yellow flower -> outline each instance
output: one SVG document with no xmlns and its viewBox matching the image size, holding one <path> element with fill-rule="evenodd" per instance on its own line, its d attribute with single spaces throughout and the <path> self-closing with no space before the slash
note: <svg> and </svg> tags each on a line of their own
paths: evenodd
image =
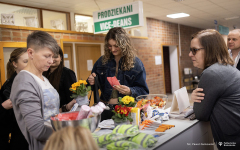
<svg viewBox="0 0 240 150">
<path fill-rule="evenodd" d="M 75 90 L 76 90 L 76 87 L 73 87 L 70 89 Z"/>
<path fill-rule="evenodd" d="M 73 87 L 75 86 L 75 83 L 74 83 L 70 86 Z"/>
<path fill-rule="evenodd" d="M 73 93 L 77 93 L 75 92 L 76 90 L 76 88 L 77 87 L 73 88 L 70 88 L 70 92 L 71 90 Z M 73 91 L 74 89 L 75 91 Z"/>
<path fill-rule="evenodd" d="M 80 86 L 82 84 L 80 82 L 76 82 L 75 84 L 76 86 Z"/>
<path fill-rule="evenodd" d="M 87 84 L 86 80 L 79 80 L 78 82 L 81 84 L 87 85 Z"/>
<path fill-rule="evenodd" d="M 134 98 L 130 96 L 125 96 L 122 98 L 122 102 L 125 104 L 129 104 L 130 102 L 134 102 Z"/>
</svg>

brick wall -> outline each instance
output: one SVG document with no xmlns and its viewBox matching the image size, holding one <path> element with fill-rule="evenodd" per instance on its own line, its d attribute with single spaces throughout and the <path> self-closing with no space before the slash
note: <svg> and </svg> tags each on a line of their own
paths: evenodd
<svg viewBox="0 0 240 150">
<path fill-rule="evenodd" d="M 7 41 L 22 42 L 26 42 L 27 38 L 28 35 L 34 31 L 28 30 L 20 30 L 12 29 L 0 28 L 0 41 Z M 104 37 L 101 35 L 96 35 L 78 34 L 70 34 L 54 32 L 48 32 L 52 37 L 56 39 L 57 43 L 60 44 L 60 39 L 68 39 L 85 40 L 104 40 Z"/>
<path fill-rule="evenodd" d="M 147 75 L 147 82 L 150 92 L 155 94 L 164 93 L 164 87 L 163 74 L 162 70 L 163 66 L 161 65 L 155 65 L 155 55 L 161 55 L 161 44 L 172 45 L 178 45 L 179 41 L 178 28 L 177 24 L 167 22 L 149 18 L 148 17 L 147 22 L 148 39 L 131 39 L 137 52 L 138 57 L 142 60 L 143 64 L 144 64 Z M 180 27 L 182 54 L 180 58 L 180 68 L 182 71 L 184 67 L 189 67 L 193 68 L 191 60 L 188 56 L 191 35 L 196 32 L 200 30 L 200 29 L 190 27 L 181 25 Z M 21 42 L 25 42 L 27 37 L 32 31 L 30 30 L 21 30 L 0 28 L 0 41 L 8 41 Z M 57 41 L 60 45 L 60 38 L 67 39 L 90 40 L 104 40 L 104 37 L 100 35 L 73 34 L 58 33 L 49 32 Z"/>
<path fill-rule="evenodd" d="M 184 77 L 183 72 L 184 68 L 192 68 L 193 75 L 196 75 L 198 70 L 198 74 L 201 74 L 202 70 L 200 69 L 195 68 L 192 63 L 191 58 L 189 56 L 189 51 L 191 38 L 192 34 L 196 33 L 202 29 L 192 27 L 181 25 L 180 27 L 181 49 L 180 64 L 180 68 L 182 76 L 181 80 L 182 86 L 184 86 L 183 77 Z"/>
<path fill-rule="evenodd" d="M 150 93 L 164 93 L 163 73 L 162 70 L 163 66 L 161 65 L 155 65 L 155 55 L 162 55 L 161 52 L 161 44 L 168 45 L 179 45 L 179 41 L 178 26 L 177 24 L 167 22 L 149 18 L 147 19 L 148 39 L 149 40 L 133 39 L 133 41 L 134 45 L 137 50 L 138 54 L 138 57 L 142 60 L 146 70 L 147 74 L 147 83 L 149 87 L 150 91 Z M 183 69 L 183 68 L 187 67 L 194 68 L 192 64 L 191 60 L 188 56 L 190 44 L 191 36 L 194 33 L 200 30 L 200 29 L 187 26 L 180 25 L 181 50 L 182 48 L 180 59 L 180 66 L 181 74 Z M 181 78 L 181 82 L 183 83 L 182 80 Z"/>
</svg>

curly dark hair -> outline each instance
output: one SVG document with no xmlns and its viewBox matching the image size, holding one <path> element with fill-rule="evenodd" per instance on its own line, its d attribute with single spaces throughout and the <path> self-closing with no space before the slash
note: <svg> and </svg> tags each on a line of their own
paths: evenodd
<svg viewBox="0 0 240 150">
<path fill-rule="evenodd" d="M 135 50 L 133 46 L 132 45 L 130 37 L 128 35 L 125 30 L 121 27 L 117 27 L 110 29 L 105 38 L 104 53 L 102 61 L 104 65 L 105 64 L 107 63 L 109 59 L 113 57 L 113 55 L 110 51 L 108 46 L 109 46 L 108 42 L 111 38 L 112 39 L 116 41 L 116 46 L 117 46 L 121 49 L 122 53 L 122 57 L 123 61 L 121 68 L 123 71 L 129 70 L 134 67 L 134 59 L 136 55 L 135 54 Z"/>
</svg>

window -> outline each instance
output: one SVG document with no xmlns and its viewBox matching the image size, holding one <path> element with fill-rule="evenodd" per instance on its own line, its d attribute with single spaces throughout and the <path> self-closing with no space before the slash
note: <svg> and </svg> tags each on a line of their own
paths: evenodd
<svg viewBox="0 0 240 150">
<path fill-rule="evenodd" d="M 4 4 L 0 3 L 0 15 L 1 13 L 0 23 L 6 25 L 26 26 L 33 27 L 40 27 L 39 11 L 41 10 L 32 8 L 25 7 L 12 5 Z"/>
<path fill-rule="evenodd" d="M 12 4 L 7 4 L 0 2 L 0 24 L 8 25 L 23 26 L 41 28 L 55 29 L 66 30 L 71 30 L 70 26 L 70 13 L 68 12 L 55 11 L 51 10 L 47 10 L 39 8 L 24 6 Z"/>
<path fill-rule="evenodd" d="M 64 30 L 68 30 L 69 26 L 67 19 L 68 21 L 68 14 L 66 13 L 50 11 L 46 10 L 42 10 L 43 22 L 43 28 L 55 29 Z"/>
<path fill-rule="evenodd" d="M 94 28 L 93 23 L 93 17 L 89 16 L 79 15 L 80 14 L 75 14 L 75 31 L 80 32 L 86 32 L 93 33 L 94 29 L 92 28 Z"/>
</svg>

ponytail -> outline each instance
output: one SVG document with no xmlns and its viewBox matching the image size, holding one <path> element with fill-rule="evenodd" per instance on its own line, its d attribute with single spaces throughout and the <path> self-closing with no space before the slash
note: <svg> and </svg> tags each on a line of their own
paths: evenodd
<svg viewBox="0 0 240 150">
<path fill-rule="evenodd" d="M 27 49 L 25 48 L 19 48 L 15 49 L 10 55 L 10 58 L 7 64 L 7 79 L 10 79 L 12 75 L 13 75 L 15 71 L 15 66 L 14 68 L 13 62 L 17 63 L 19 58 L 23 53 L 27 52 Z"/>
</svg>

